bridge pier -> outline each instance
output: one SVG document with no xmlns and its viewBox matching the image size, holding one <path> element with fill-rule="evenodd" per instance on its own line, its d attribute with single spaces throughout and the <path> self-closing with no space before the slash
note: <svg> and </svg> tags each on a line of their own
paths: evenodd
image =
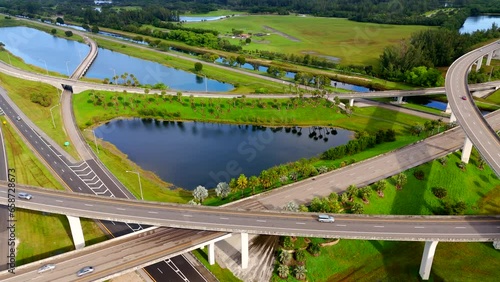
<svg viewBox="0 0 500 282">
<path fill-rule="evenodd" d="M 81 249 L 85 246 L 85 242 L 83 232 L 80 221 L 79 217 L 75 217 L 67 215 L 67 216 L 70 226 L 72 236 L 75 247 L 76 250 Z"/>
<path fill-rule="evenodd" d="M 354 106 L 354 99 L 349 99 L 349 106 L 352 107 Z"/>
<path fill-rule="evenodd" d="M 479 57 L 476 63 L 476 71 L 479 71 L 482 66 L 483 57 L 485 56 L 480 56 L 482 57 Z"/>
<path fill-rule="evenodd" d="M 445 113 L 450 113 L 451 114 L 452 113 L 451 108 L 449 103 L 447 103 Z"/>
<path fill-rule="evenodd" d="M 213 242 L 209 244 L 208 244 L 207 248 L 208 254 L 208 261 L 210 265 L 214 265 L 215 263 L 215 243 Z"/>
<path fill-rule="evenodd" d="M 423 281 L 424 280 L 428 280 L 430 275 L 433 260 L 436 248 L 439 241 L 426 241 L 420 267 L 420 269 L 419 273 Z"/>
<path fill-rule="evenodd" d="M 461 161 L 465 163 L 468 163 L 469 161 L 472 149 L 472 143 L 468 137 L 465 137 L 464 146 L 463 144 L 462 152 Z"/>
<path fill-rule="evenodd" d="M 486 64 L 488 66 L 489 66 L 494 55 L 495 51 L 493 51 L 487 55 Z"/>
<path fill-rule="evenodd" d="M 397 102 L 398 104 L 402 104 L 403 102 L 403 96 L 399 96 L 398 98 L 397 96 Z"/>
<path fill-rule="evenodd" d="M 456 121 L 456 118 L 453 112 L 452 111 L 449 119 L 449 123 L 452 123 Z"/>
<path fill-rule="evenodd" d="M 249 254 L 248 245 L 248 233 L 241 233 L 241 268 L 243 269 L 247 269 L 248 267 Z"/>
</svg>

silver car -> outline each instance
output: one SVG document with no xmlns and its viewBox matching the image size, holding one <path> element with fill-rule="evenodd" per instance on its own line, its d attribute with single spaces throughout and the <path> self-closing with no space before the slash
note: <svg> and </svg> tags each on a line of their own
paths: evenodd
<svg viewBox="0 0 500 282">
<path fill-rule="evenodd" d="M 47 264 L 43 266 L 38 269 L 38 273 L 41 273 L 53 270 L 56 267 L 55 264 Z"/>
<path fill-rule="evenodd" d="M 324 214 L 320 214 L 322 215 L 318 215 L 318 221 L 321 222 L 333 222 L 335 221 L 333 216 L 328 215 Z"/>
<path fill-rule="evenodd" d="M 31 200 L 32 199 L 32 195 L 28 193 L 26 193 L 22 192 L 18 194 L 18 197 L 21 199 Z"/>
<path fill-rule="evenodd" d="M 83 268 L 78 271 L 77 274 L 78 277 L 91 273 L 95 270 L 94 269 L 92 266 L 87 266 Z"/>
</svg>

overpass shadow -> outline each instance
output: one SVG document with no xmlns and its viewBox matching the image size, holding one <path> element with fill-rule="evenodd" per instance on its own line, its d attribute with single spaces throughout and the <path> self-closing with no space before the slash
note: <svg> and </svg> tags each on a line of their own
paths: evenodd
<svg viewBox="0 0 500 282">
<path fill-rule="evenodd" d="M 23 209 L 22 211 L 27 215 L 22 218 L 28 219 L 32 219 L 36 216 L 48 217 L 51 224 L 39 224 L 31 222 L 26 222 L 23 224 L 30 224 L 37 230 L 31 234 L 27 234 L 31 237 L 23 238 L 17 238 L 17 243 L 16 244 L 18 251 L 16 258 L 16 265 L 19 266 L 43 259 L 75 250 L 75 249 L 72 239 L 71 230 L 68 221 L 64 215 L 53 214 L 42 212 L 27 210 Z M 57 235 L 52 232 L 54 228 L 63 228 L 66 236 L 70 239 L 69 244 L 65 244 L 58 248 L 54 248 L 54 243 L 60 241 L 60 238 L 54 237 Z M 85 240 L 85 247 L 108 239 L 107 235 Z M 35 254 L 36 248 L 35 246 L 43 246 L 44 244 L 49 251 Z M 21 259 L 18 252 L 23 251 L 23 256 Z M 17 223 L 19 229 L 19 220 Z"/>
</svg>

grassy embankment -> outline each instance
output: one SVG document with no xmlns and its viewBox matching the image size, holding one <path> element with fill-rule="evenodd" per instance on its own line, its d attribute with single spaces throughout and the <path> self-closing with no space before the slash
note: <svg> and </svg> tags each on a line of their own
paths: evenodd
<svg viewBox="0 0 500 282">
<path fill-rule="evenodd" d="M 425 26 L 409 26 L 362 23 L 339 18 L 328 18 L 292 16 L 258 15 L 248 15 L 229 18 L 217 21 L 195 22 L 184 24 L 189 27 L 195 27 L 218 30 L 221 34 L 232 34 L 232 29 L 241 30 L 246 34 L 253 33 L 251 44 L 242 47 L 247 50 L 264 50 L 282 53 L 309 54 L 335 57 L 340 58 L 342 64 L 376 65 L 378 57 L 387 45 L 399 43 L 401 39 L 410 37 L 412 33 L 430 28 Z M 278 34 L 265 28 L 267 26 L 294 38 Z M 239 44 L 239 39 L 226 38 L 234 44 Z M 254 36 L 258 33 L 271 34 L 262 37 Z"/>
<path fill-rule="evenodd" d="M 59 105 L 52 110 L 56 127 L 53 126 L 50 108 L 58 104 L 59 98 L 59 90 L 52 86 L 44 83 L 24 80 L 0 73 L 0 86 L 4 88 L 8 93 L 9 96 L 22 111 L 32 121 L 43 131 L 75 158 L 79 158 L 75 148 L 72 146 L 63 146 L 64 142 L 70 141 L 63 128 L 63 123 L 61 115 L 61 109 Z M 50 96 L 52 100 L 51 105 L 47 107 L 31 102 L 30 97 L 31 93 L 42 93 Z"/>
<path fill-rule="evenodd" d="M 431 193 L 432 187 L 445 187 L 449 195 L 443 199 L 453 202 L 464 201 L 468 207 L 466 214 L 500 214 L 500 180 L 488 166 L 483 171 L 477 168 L 477 152 L 465 171 L 461 171 L 456 165 L 460 160 L 460 153 L 455 153 L 448 156 L 448 163 L 443 167 L 437 160 L 403 172 L 408 176 L 408 183 L 400 190 L 396 189 L 393 181 L 389 180 L 382 199 L 375 192 L 370 196 L 368 205 L 359 199 L 355 201 L 364 204 L 365 214 L 405 214 L 426 215 L 432 214 L 441 208 L 441 202 Z M 418 273 L 424 242 L 400 242 L 382 241 L 340 240 L 338 244 L 322 248 L 320 257 L 314 257 L 307 253 L 306 265 L 308 281 L 378 281 L 382 280 L 401 281 L 420 281 Z M 495 281 L 500 273 L 500 253 L 492 247 L 492 243 L 450 243 L 440 242 L 437 248 L 432 269 L 430 281 Z M 424 171 L 426 178 L 422 181 L 416 179 L 412 174 L 417 168 Z M 274 274 L 272 281 L 283 281 Z M 478 259 L 492 263 L 477 263 Z M 296 281 L 293 277 L 285 281 Z"/>
<path fill-rule="evenodd" d="M 16 225 L 17 251 L 16 262 L 17 260 L 17 266 L 72 250 L 74 249 L 68 222 L 65 216 L 21 209 L 17 209 L 15 213 Z M 27 146 L 11 125 L 7 122 L 2 127 L 2 131 L 5 144 L 9 168 L 15 169 L 16 183 L 18 183 L 55 189 L 64 190 L 64 188 L 52 174 L 38 159 Z M 87 245 L 93 244 L 99 242 L 104 241 L 106 237 L 93 220 L 87 219 L 81 219 L 85 240 Z M 2 116 L 0 123 L 7 120 Z"/>
</svg>

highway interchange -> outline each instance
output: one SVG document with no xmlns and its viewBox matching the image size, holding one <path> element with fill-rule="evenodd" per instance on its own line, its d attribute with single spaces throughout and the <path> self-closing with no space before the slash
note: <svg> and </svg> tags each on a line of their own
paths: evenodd
<svg viewBox="0 0 500 282">
<path fill-rule="evenodd" d="M 67 159 L 66 161 L 63 156 L 54 151 L 44 140 L 37 135 L 35 131 L 30 130 L 31 128 L 24 123 L 24 120 L 20 120 L 18 125 L 20 129 L 21 132 L 27 140 L 33 140 L 29 142 L 39 145 L 39 152 L 44 151 L 46 152 L 40 154 L 45 160 L 46 162 L 50 164 L 54 163 L 53 170 L 58 173 L 63 180 L 67 183 L 75 182 L 77 186 L 75 187 L 82 187 L 81 185 L 88 187 L 88 184 L 83 181 L 75 172 L 74 174 L 74 170 L 66 170 L 64 169 L 70 167 L 75 164 L 70 164 Z M 483 230 L 482 232 L 486 234 L 494 234 L 498 235 L 498 230 L 496 230 L 497 232 L 496 233 L 492 231 L 489 229 L 487 229 L 488 231 L 481 229 L 482 227 L 478 227 L 483 225 L 476 222 L 468 222 L 466 228 L 469 228 L 475 230 Z M 33 79 L 33 77 L 39 77 L 36 79 L 40 79 L 40 77 L 43 77 L 43 80 L 49 79 L 53 79 L 53 78 L 36 75 L 29 74 L 24 73 L 19 76 L 29 76 L 28 80 L 29 79 Z M 484 227 L 485 228 L 492 228 L 492 226 L 497 226 L 494 224 L 497 224 L 496 219 L 488 219 L 489 224 L 488 226 L 490 227 Z M 9 112 L 12 116 L 11 119 L 15 122 L 16 122 L 12 117 L 14 117 L 15 113 L 13 112 Z M 120 87 L 116 86 L 110 86 L 115 90 L 120 89 Z M 54 78 L 58 81 L 59 85 L 61 85 L 61 79 Z M 275 222 L 270 222 L 270 224 L 273 224 L 278 223 L 279 225 L 279 221 Z M 74 84 L 80 83 L 82 82 L 73 82 L 75 81 L 71 82 Z M 386 95 L 390 95 L 394 96 L 394 91 L 393 93 L 388 94 Z M 90 85 L 103 85 L 101 84 L 91 84 L 90 82 Z M 2 105 L 2 109 L 4 106 L 8 108 L 8 106 L 6 105 Z M 435 228 L 429 226 L 428 229 L 430 229 Z M 204 95 L 206 93 L 200 93 L 200 95 Z M 48 156 L 46 158 L 44 154 L 44 153 Z M 422 229 L 426 229 L 425 225 Z M 415 93 L 410 94 L 415 96 Z M 375 93 L 374 93 L 373 95 L 379 95 Z M 295 222 L 295 225 L 302 225 L 300 224 L 296 224 Z M 399 167 L 402 169 L 404 166 Z M 490 86 L 486 86 L 490 88 L 492 87 Z M 410 163 L 412 160 L 410 157 Z M 382 173 L 380 171 L 376 173 Z M 192 223 L 194 222 L 190 221 L 188 222 Z M 422 232 L 423 235 L 426 232 Z M 442 234 L 448 234 L 446 232 Z M 414 228 L 416 229 L 420 229 L 421 228 Z M 473 234 L 471 233 L 465 233 L 468 234 Z M 266 223 L 267 221 L 269 219 L 266 219 Z M 383 228 L 381 227 L 376 227 L 379 228 Z M 15 70 L 16 72 L 19 70 Z M 258 223 L 262 223 L 264 222 L 260 222 Z M 383 225 L 379 225 L 377 226 L 381 226 Z M 362 179 L 358 180 L 361 181 Z M 143 91 L 142 88 L 141 91 Z M 358 97 L 360 96 L 355 96 Z M 4 102 L 3 100 L 2 103 Z M 411 163 L 409 164 L 412 165 Z M 475 228 L 477 227 L 478 229 Z M 463 228 L 458 228 L 461 229 Z M 456 231 L 458 230 L 453 230 Z M 469 231 L 471 230 L 466 230 Z M 426 236 L 422 237 L 423 238 Z"/>
</svg>

